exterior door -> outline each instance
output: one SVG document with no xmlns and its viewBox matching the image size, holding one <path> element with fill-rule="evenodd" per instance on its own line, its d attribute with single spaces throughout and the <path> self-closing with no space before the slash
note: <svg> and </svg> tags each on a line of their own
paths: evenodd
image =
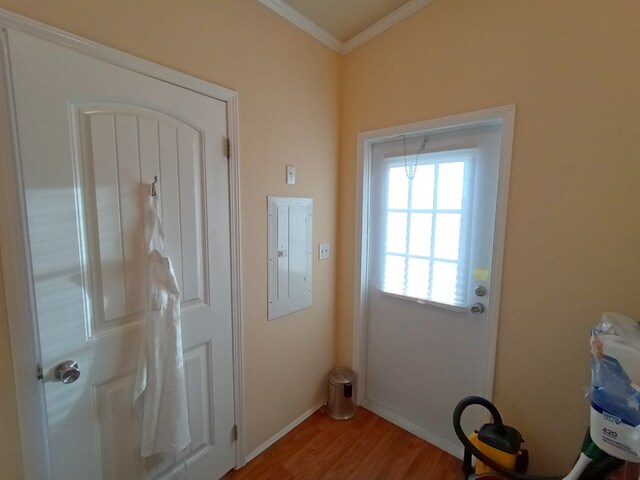
<svg viewBox="0 0 640 480">
<path fill-rule="evenodd" d="M 228 171 L 225 149 L 227 136 L 226 103 L 20 32 L 8 31 L 8 46 L 27 213 L 28 233 L 44 377 L 52 478 L 59 479 L 219 478 L 235 465 L 234 424 Z M 146 302 L 145 260 L 148 242 L 143 225 L 150 186 L 157 175 L 167 254 L 172 260 L 182 295 L 182 324 L 191 442 L 180 454 L 140 458 L 138 420 L 132 407 L 134 382 Z M 80 378 L 66 385 L 55 378 L 55 367 L 68 359 L 78 363 Z"/>
<path fill-rule="evenodd" d="M 459 455 L 461 450 L 452 427 L 452 413 L 459 400 L 468 395 L 491 396 L 490 366 L 493 361 L 487 312 L 492 307 L 489 303 L 500 150 L 500 125 L 492 125 L 432 134 L 406 139 L 402 138 L 374 145 L 371 156 L 369 273 L 368 298 L 368 339 L 365 405 L 447 451 Z M 469 425 L 476 426 L 485 420 L 483 412 L 470 412 L 464 415 Z"/>
</svg>

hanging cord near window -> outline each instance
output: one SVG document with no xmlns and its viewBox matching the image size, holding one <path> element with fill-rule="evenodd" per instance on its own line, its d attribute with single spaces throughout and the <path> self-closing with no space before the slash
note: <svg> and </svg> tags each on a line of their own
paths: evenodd
<svg viewBox="0 0 640 480">
<path fill-rule="evenodd" d="M 406 135 L 402 135 L 403 139 L 404 166 L 406 176 L 409 180 L 413 180 L 415 176 L 420 156 L 424 153 L 424 150 L 429 139 L 428 136 L 425 136 L 422 143 L 420 148 L 416 156 L 412 169 L 411 173 L 410 175 L 407 163 L 406 140 Z"/>
<path fill-rule="evenodd" d="M 150 196 L 155 197 L 157 196 L 156 185 L 156 184 L 158 181 L 158 175 L 154 176 L 154 180 L 151 185 L 150 192 Z"/>
</svg>

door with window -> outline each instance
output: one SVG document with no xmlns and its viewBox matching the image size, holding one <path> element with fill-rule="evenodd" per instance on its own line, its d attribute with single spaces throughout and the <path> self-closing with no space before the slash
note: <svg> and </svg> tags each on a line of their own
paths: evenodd
<svg viewBox="0 0 640 480">
<path fill-rule="evenodd" d="M 371 158 L 367 363 L 365 406 L 415 433 L 447 451 L 459 455 L 460 448 L 452 427 L 452 412 L 458 401 L 469 395 L 491 396 L 490 371 L 493 352 L 487 318 L 489 300 L 500 153 L 501 125 L 491 125 L 402 138 L 374 145 Z M 484 412 L 465 412 L 465 419 L 471 426 L 483 421 Z"/>
</svg>

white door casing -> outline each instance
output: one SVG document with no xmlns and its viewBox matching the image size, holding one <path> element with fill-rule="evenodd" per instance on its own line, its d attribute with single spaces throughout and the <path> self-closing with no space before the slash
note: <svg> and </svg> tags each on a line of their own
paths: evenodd
<svg viewBox="0 0 640 480">
<path fill-rule="evenodd" d="M 10 96 L 5 109 L 15 120 L 13 139 L 17 181 L 6 192 L 14 207 L 3 223 L 3 263 L 5 279 L 15 267 L 27 269 L 20 284 L 7 281 L 8 307 L 16 374 L 26 478 L 162 478 L 184 470 L 192 478 L 222 474 L 242 461 L 242 444 L 232 439 L 241 415 L 238 252 L 237 165 L 226 158 L 227 138 L 235 140 L 235 93 L 95 45 L 87 47 L 94 55 L 80 53 L 90 43 L 3 13 L 2 21 L 31 32 L 4 31 L 5 79 Z M 182 292 L 183 326 L 192 444 L 183 454 L 141 462 L 136 453 L 136 424 L 131 405 L 141 321 L 145 308 L 144 279 L 145 240 L 142 225 L 148 185 L 156 174 L 160 177 L 159 187 L 168 252 L 174 263 Z M 53 370 L 59 361 L 76 359 L 82 372 L 77 383 L 66 385 L 53 381 Z M 41 408 L 46 397 L 49 442 L 35 440 L 45 430 Z M 44 368 L 44 388 L 30 374 L 39 360 Z M 8 234 L 11 227 L 16 232 L 24 231 L 30 243 L 20 252 L 21 235 Z M 37 321 L 29 325 L 15 315 L 37 313 Z M 35 293 L 20 302 L 11 291 Z M 2 139 L 11 137 L 6 123 Z M 24 197 L 23 212 L 17 207 Z"/>
<path fill-rule="evenodd" d="M 365 133 L 359 136 L 358 193 L 358 230 L 357 234 L 354 315 L 354 365 L 359 381 L 357 399 L 365 406 L 455 455 L 460 455 L 462 450 L 452 433 L 451 414 L 456 401 L 466 394 L 478 394 L 490 399 L 492 395 L 505 221 L 514 114 L 515 107 L 510 106 Z M 436 151 L 448 149 L 447 141 L 456 148 L 472 146 L 475 141 L 473 132 L 497 131 L 496 160 L 487 180 L 476 177 L 476 192 L 488 198 L 496 218 L 483 221 L 495 241 L 484 248 L 471 247 L 472 263 L 469 268 L 484 267 L 489 269 L 488 294 L 485 298 L 473 298 L 473 283 L 469 284 L 469 305 L 479 300 L 486 304 L 487 312 L 477 316 L 458 309 L 446 309 L 418 303 L 380 293 L 374 256 L 381 246 L 376 240 L 381 222 L 375 218 L 380 184 L 376 185 L 376 150 L 380 161 L 383 149 L 392 157 L 403 152 L 391 143 L 400 134 L 418 137 L 408 145 L 416 151 L 423 135 L 429 135 L 431 147 Z M 460 143 L 455 132 L 471 132 L 471 136 Z M 443 371 L 440 379 L 436 369 Z M 472 415 L 466 414 L 464 419 L 469 420 Z M 415 159 L 415 152 L 407 158 Z"/>
</svg>

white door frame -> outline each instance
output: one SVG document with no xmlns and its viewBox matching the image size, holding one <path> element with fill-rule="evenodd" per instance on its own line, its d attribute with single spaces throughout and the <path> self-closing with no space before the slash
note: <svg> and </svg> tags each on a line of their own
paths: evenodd
<svg viewBox="0 0 640 480">
<path fill-rule="evenodd" d="M 492 399 L 499 312 L 499 303 L 501 287 L 507 206 L 515 117 L 515 105 L 507 105 L 494 108 L 360 133 L 357 142 L 355 259 L 354 266 L 353 343 L 352 366 L 358 377 L 356 400 L 359 405 L 365 398 L 367 374 L 368 302 L 368 280 L 370 221 L 370 187 L 372 150 L 375 145 L 397 139 L 398 135 L 421 136 L 472 127 L 491 125 L 502 125 L 501 135 L 498 189 L 494 235 L 493 254 L 490 283 L 491 287 L 488 301 L 487 316 L 489 335 L 489 351 L 490 359 L 483 394 L 487 399 Z"/>
<path fill-rule="evenodd" d="M 225 102 L 227 106 L 228 137 L 230 142 L 229 185 L 231 264 L 231 297 L 233 344 L 234 407 L 238 436 L 235 446 L 236 468 L 245 465 L 245 428 L 243 402 L 244 394 L 242 352 L 241 251 L 238 135 L 238 93 L 177 71 L 152 63 L 4 10 L 0 8 L 0 45 L 2 49 L 0 67 L 0 178 L 2 213 L 0 220 L 0 242 L 12 355 L 25 480 L 51 480 L 48 440 L 43 383 L 36 378 L 36 366 L 41 363 L 35 305 L 33 281 L 30 275 L 31 270 L 24 188 L 22 178 L 18 134 L 15 128 L 15 112 L 6 39 L 6 29 L 18 30 L 78 51 L 92 57 Z"/>
</svg>

